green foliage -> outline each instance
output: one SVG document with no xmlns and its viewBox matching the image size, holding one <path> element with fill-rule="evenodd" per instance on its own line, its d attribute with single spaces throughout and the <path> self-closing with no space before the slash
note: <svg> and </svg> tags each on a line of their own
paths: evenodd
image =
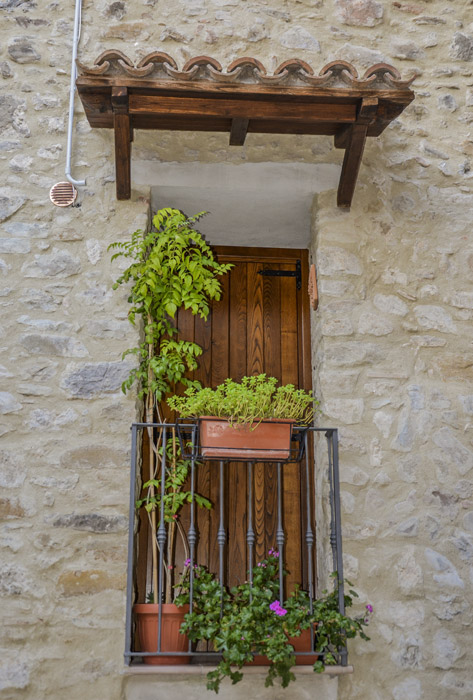
<svg viewBox="0 0 473 700">
<path fill-rule="evenodd" d="M 169 440 L 166 448 L 167 464 L 165 483 L 164 504 L 164 518 L 165 522 L 171 523 L 177 519 L 180 510 L 185 503 L 191 503 L 193 499 L 191 491 L 183 488 L 188 477 L 190 465 L 190 460 L 180 459 L 180 449 Z M 162 490 L 161 485 L 161 473 L 157 478 L 149 480 L 143 484 L 143 490 L 146 490 L 146 496 L 136 501 L 136 508 L 144 506 L 147 512 L 156 509 L 159 518 L 161 511 Z M 211 502 L 200 494 L 194 493 L 194 501 L 199 507 L 211 509 Z M 159 451 L 162 456 L 163 449 Z M 176 448 L 176 454 L 172 453 Z"/>
<path fill-rule="evenodd" d="M 228 418 L 232 424 L 248 424 L 270 418 L 283 418 L 292 419 L 301 425 L 312 422 L 315 406 L 319 405 L 311 393 L 297 388 L 290 384 L 277 387 L 278 379 L 261 374 L 256 376 L 245 377 L 238 383 L 229 378 L 215 389 L 188 387 L 183 397 L 173 396 L 167 402 L 170 408 L 179 412 L 182 418 L 196 418 L 203 415 L 209 415 Z"/>
<path fill-rule="evenodd" d="M 367 624 L 371 606 L 367 606 L 368 610 L 361 618 L 351 618 L 338 612 L 338 591 L 324 592 L 322 597 L 313 601 L 311 613 L 309 595 L 297 587 L 284 603 L 279 603 L 279 554 L 271 549 L 268 557 L 253 568 L 253 585 L 246 583 L 228 590 L 220 587 L 220 582 L 204 566 L 195 567 L 193 590 L 193 611 L 187 614 L 180 630 L 195 642 L 203 640 L 212 642 L 215 650 L 221 652 L 223 657 L 216 669 L 207 674 L 207 688 L 218 693 L 221 681 L 227 676 L 235 683 L 242 679 L 241 669 L 245 663 L 251 662 L 254 653 L 266 655 L 270 663 L 265 685 L 269 687 L 278 676 L 281 680 L 282 687 L 286 687 L 295 677 L 291 670 L 295 662 L 294 649 L 289 639 L 300 636 L 301 632 L 311 627 L 316 630 L 315 652 L 325 653 L 324 661 L 318 660 L 314 665 L 314 671 L 322 672 L 325 664 L 335 664 L 336 660 L 333 654 L 350 638 L 360 635 L 363 639 L 368 639 L 362 628 Z M 186 581 L 183 593 L 174 601 L 180 606 L 189 603 L 189 582 Z M 352 590 L 345 597 L 345 606 L 350 607 L 356 593 Z"/>
<path fill-rule="evenodd" d="M 193 228 L 195 224 L 206 212 L 188 218 L 177 209 L 165 208 L 158 211 L 153 219 L 154 231 L 146 232 L 138 230 L 133 233 L 130 241 L 113 243 L 108 248 L 117 251 L 111 258 L 124 257 L 132 261 L 128 268 L 117 278 L 114 289 L 123 284 L 132 284 L 128 300 L 131 306 L 128 316 L 131 323 L 135 325 L 137 316 L 143 319 L 144 342 L 138 346 L 127 350 L 122 357 L 132 354 L 138 358 L 139 366 L 133 369 L 121 388 L 125 393 L 137 380 L 140 385 L 139 398 L 150 392 L 160 401 L 175 382 L 182 382 L 186 387 L 197 384 L 185 378 L 184 374 L 197 368 L 197 357 L 203 352 L 197 344 L 177 339 L 177 329 L 173 321 L 179 308 L 190 309 L 192 313 L 206 319 L 209 312 L 211 300 L 219 300 L 222 289 L 217 278 L 230 270 L 231 264 L 217 264 L 210 248 L 200 233 Z"/>
</svg>

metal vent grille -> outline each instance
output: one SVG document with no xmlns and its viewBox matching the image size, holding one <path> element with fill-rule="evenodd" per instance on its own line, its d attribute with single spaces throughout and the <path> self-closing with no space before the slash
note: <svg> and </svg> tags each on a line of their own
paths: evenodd
<svg viewBox="0 0 473 700">
<path fill-rule="evenodd" d="M 59 207 L 67 207 L 73 204 L 77 197 L 77 191 L 71 183 L 67 182 L 58 182 L 50 189 L 50 199 L 53 204 Z"/>
</svg>

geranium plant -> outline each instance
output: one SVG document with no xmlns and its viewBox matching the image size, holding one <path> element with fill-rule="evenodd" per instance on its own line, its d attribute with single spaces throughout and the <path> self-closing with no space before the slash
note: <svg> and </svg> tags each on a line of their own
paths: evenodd
<svg viewBox="0 0 473 700">
<path fill-rule="evenodd" d="M 314 663 L 314 671 L 321 672 L 325 665 L 335 664 L 337 650 L 345 645 L 347 639 L 358 635 L 364 639 L 369 639 L 363 629 L 368 623 L 372 608 L 369 604 L 361 616 L 354 618 L 339 613 L 338 606 L 338 589 L 331 592 L 324 591 L 321 597 L 311 602 L 307 593 L 296 587 L 284 602 L 280 599 L 279 582 L 279 553 L 271 549 L 266 559 L 253 568 L 252 575 L 253 581 L 234 587 L 229 591 L 222 587 L 218 579 L 203 566 L 195 566 L 193 576 L 192 612 L 187 613 L 180 630 L 195 642 L 203 640 L 211 642 L 215 650 L 222 653 L 222 659 L 216 669 L 207 673 L 207 688 L 218 692 L 223 679 L 228 676 L 234 684 L 243 678 L 241 670 L 244 665 L 252 662 L 254 654 L 262 654 L 267 657 L 269 665 L 265 685 L 269 687 L 278 676 L 281 680 L 282 687 L 286 687 L 295 677 L 291 670 L 296 660 L 292 643 L 304 630 L 313 629 L 315 636 L 314 651 L 324 655 Z M 177 605 L 189 604 L 189 581 L 186 580 L 182 594 L 175 600 Z M 352 605 L 356 592 L 351 590 L 344 596 L 346 609 Z"/>
</svg>

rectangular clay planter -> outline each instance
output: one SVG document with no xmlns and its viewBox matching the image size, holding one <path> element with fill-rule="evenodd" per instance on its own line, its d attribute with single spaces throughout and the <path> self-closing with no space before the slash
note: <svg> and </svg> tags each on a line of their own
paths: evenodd
<svg viewBox="0 0 473 700">
<path fill-rule="evenodd" d="M 312 651 L 311 642 L 310 629 L 302 630 L 300 637 L 293 637 L 289 638 L 289 642 L 294 648 L 294 652 L 308 652 Z M 318 658 L 318 654 L 309 654 L 311 655 L 296 656 L 296 665 L 313 665 Z M 255 654 L 253 660 L 254 661 L 246 665 L 264 666 L 269 665 L 270 661 L 266 656 Z"/>
<path fill-rule="evenodd" d="M 271 419 L 252 424 L 232 425 L 225 419 L 212 416 L 202 416 L 200 420 L 200 441 L 203 458 L 216 458 L 239 459 L 259 461 L 283 461 L 289 458 L 292 429 L 295 421 L 288 419 Z"/>
<path fill-rule="evenodd" d="M 179 632 L 185 613 L 189 611 L 189 606 L 178 607 L 173 604 L 163 604 L 161 619 L 162 624 L 161 641 L 161 650 L 168 652 L 188 652 L 189 637 Z M 134 604 L 133 611 L 135 616 L 141 652 L 156 652 L 158 647 L 159 604 L 146 603 L 144 604 Z M 144 663 L 150 665 L 181 665 L 190 663 L 190 656 L 157 656 L 155 657 L 143 657 Z"/>
</svg>

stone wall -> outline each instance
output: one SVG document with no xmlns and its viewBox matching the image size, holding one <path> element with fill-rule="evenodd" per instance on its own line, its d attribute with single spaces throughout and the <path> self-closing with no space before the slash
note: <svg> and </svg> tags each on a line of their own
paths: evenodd
<svg viewBox="0 0 473 700">
<path fill-rule="evenodd" d="M 347 573 L 375 609 L 371 644 L 351 646 L 355 675 L 339 680 L 339 698 L 371 700 L 467 697 L 472 694 L 470 636 L 473 541 L 473 457 L 470 425 L 473 412 L 472 368 L 473 254 L 470 229 L 473 198 L 470 163 L 473 152 L 473 18 L 468 1 L 284 0 L 203 0 L 114 2 L 84 2 L 80 59 L 90 64 L 103 49 L 117 47 L 134 59 L 154 49 L 166 50 L 182 64 L 193 55 L 212 54 L 225 66 L 237 56 L 254 55 L 270 69 L 296 54 L 318 69 L 334 57 L 352 61 L 359 70 L 385 59 L 404 71 L 417 70 L 416 100 L 378 140 L 368 142 L 351 213 L 336 210 L 334 191 L 316 197 L 313 254 L 319 270 L 321 303 L 314 320 L 316 381 L 327 420 L 342 427 L 343 506 Z M 89 129 L 79 104 L 76 109 L 74 175 L 88 178 L 76 207 L 60 211 L 49 204 L 49 187 L 63 178 L 73 3 L 20 0 L 0 0 L 0 156 L 4 168 L 0 193 L 0 365 L 1 543 L 0 588 L 4 635 L 0 682 L 5 698 L 121 697 L 129 425 L 138 413 L 134 398 L 118 392 L 126 369 L 120 362 L 121 353 L 135 338 L 126 321 L 126 294 L 110 289 L 118 267 L 111 268 L 106 245 L 147 224 L 147 191 L 135 192 L 131 202 L 115 202 L 112 134 Z M 229 149 L 227 135 L 136 133 L 134 159 L 172 161 L 341 163 L 329 138 L 249 136 L 245 148 Z"/>
<path fill-rule="evenodd" d="M 371 603 L 376 610 L 368 644 L 359 641 L 350 647 L 355 674 L 340 680 L 340 698 L 409 699 L 471 695 L 471 606 L 472 519 L 471 364 L 471 326 L 472 276 L 467 263 L 473 251 L 469 230 L 468 197 L 450 188 L 422 187 L 406 179 L 403 184 L 384 180 L 380 186 L 374 168 L 366 166 L 360 184 L 367 183 L 367 197 L 357 199 L 349 215 L 334 208 L 334 192 L 319 195 L 312 253 L 318 263 L 320 304 L 315 321 L 322 338 L 315 350 L 317 380 L 326 424 L 340 425 L 341 489 L 346 576 L 355 584 L 363 604 Z M 410 198 L 417 203 L 398 219 L 398 198 Z M 465 206 L 455 206 L 455 218 L 452 222 L 453 200 L 466 197 Z"/>
</svg>

